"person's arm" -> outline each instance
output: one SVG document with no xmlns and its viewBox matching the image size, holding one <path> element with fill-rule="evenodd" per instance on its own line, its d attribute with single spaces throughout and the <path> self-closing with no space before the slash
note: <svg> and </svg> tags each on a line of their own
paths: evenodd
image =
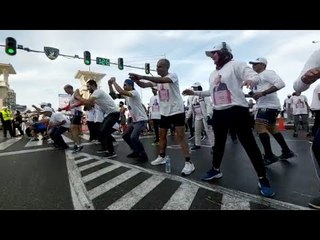
<svg viewBox="0 0 320 240">
<path fill-rule="evenodd" d="M 310 86 L 312 84 L 320 78 L 320 50 L 317 50 L 311 55 L 305 64 L 299 76 L 295 81 L 293 85 L 294 90 L 298 92 L 301 92 L 307 90 Z"/>
<path fill-rule="evenodd" d="M 92 95 L 88 98 L 90 99 L 84 99 L 80 94 L 79 90 L 77 89 L 75 92 L 75 97 L 84 104 L 94 105 L 95 104 L 95 100 L 97 98 L 92 96 Z"/>
<path fill-rule="evenodd" d="M 140 80 L 142 79 L 150 81 L 154 83 L 172 83 L 173 81 L 168 77 L 159 77 L 145 76 L 133 73 L 129 73 L 129 77 L 135 81 L 136 80 Z"/>
<path fill-rule="evenodd" d="M 109 94 L 113 99 L 122 98 L 121 95 L 122 94 L 117 94 L 114 89 L 113 87 L 113 83 L 114 81 L 112 80 L 116 78 L 113 77 L 108 80 Z"/>
<path fill-rule="evenodd" d="M 121 96 L 125 96 L 132 97 L 132 95 L 131 91 L 127 91 L 121 88 L 117 83 L 115 78 L 111 78 L 109 81 L 111 80 L 111 84 L 113 84 L 116 90 Z"/>
<path fill-rule="evenodd" d="M 34 105 L 31 106 L 36 109 L 37 112 L 42 112 L 44 110 Z"/>
<path fill-rule="evenodd" d="M 151 82 L 143 82 L 139 80 L 133 80 L 138 86 L 142 88 L 146 88 L 150 87 L 150 88 L 154 87 L 154 84 Z"/>
<path fill-rule="evenodd" d="M 265 96 L 274 92 L 278 91 L 279 89 L 275 86 L 271 86 L 270 88 L 261 92 L 255 92 L 252 97 L 256 100 L 258 100 L 260 97 Z"/>
</svg>

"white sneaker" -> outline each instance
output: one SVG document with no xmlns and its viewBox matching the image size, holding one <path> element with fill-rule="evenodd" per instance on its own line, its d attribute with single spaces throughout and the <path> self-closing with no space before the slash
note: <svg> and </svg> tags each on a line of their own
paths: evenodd
<svg viewBox="0 0 320 240">
<path fill-rule="evenodd" d="M 151 165 L 156 165 L 165 164 L 166 160 L 166 157 L 162 158 L 159 154 L 158 156 L 155 160 L 151 162 Z"/>
<path fill-rule="evenodd" d="M 190 175 L 194 170 L 195 172 L 195 168 L 193 163 L 189 162 L 186 161 L 185 164 L 184 168 L 182 170 L 181 174 L 184 175 Z"/>
</svg>

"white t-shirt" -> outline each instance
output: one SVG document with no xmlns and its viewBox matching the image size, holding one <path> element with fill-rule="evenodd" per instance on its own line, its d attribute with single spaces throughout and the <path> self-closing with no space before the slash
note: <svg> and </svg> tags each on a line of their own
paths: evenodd
<svg viewBox="0 0 320 240">
<path fill-rule="evenodd" d="M 158 95 L 157 95 L 150 97 L 150 104 L 149 102 L 150 110 L 150 115 L 151 119 L 161 119 L 160 110 L 159 98 Z"/>
<path fill-rule="evenodd" d="M 95 111 L 94 122 L 102 123 L 104 119 L 104 114 L 99 106 L 100 105 L 95 104 L 94 107 Z"/>
<path fill-rule="evenodd" d="M 133 122 L 143 121 L 147 121 L 148 119 L 146 112 L 143 106 L 142 105 L 141 99 L 139 94 L 134 88 L 131 92 L 132 96 L 131 97 L 125 96 L 127 107 L 128 105 L 128 109 Z"/>
<path fill-rule="evenodd" d="M 310 106 L 311 109 L 314 110 L 320 110 L 320 102 L 319 98 L 320 90 L 320 82 L 315 88 L 313 92 L 313 96 L 311 105 Z"/>
<path fill-rule="evenodd" d="M 306 96 L 302 95 L 298 96 L 292 96 L 290 99 L 290 103 L 292 106 L 293 111 L 292 112 L 293 115 L 308 114 L 307 106 L 306 104 L 307 100 Z"/>
<path fill-rule="evenodd" d="M 87 115 L 87 121 L 94 122 L 95 116 L 95 108 L 94 107 L 90 109 L 91 110 L 86 111 Z"/>
<path fill-rule="evenodd" d="M 180 96 L 179 81 L 177 75 L 174 73 L 170 73 L 164 78 L 170 78 L 172 81 L 172 83 L 157 83 L 158 94 L 160 102 L 160 114 L 164 116 L 170 116 L 182 113 L 184 113 L 184 105 L 183 100 L 181 94 Z"/>
<path fill-rule="evenodd" d="M 70 128 L 70 120 L 68 119 L 67 118 L 63 113 L 59 112 L 55 113 L 52 113 L 52 114 L 50 118 L 50 123 L 51 121 L 53 125 L 59 124 L 60 123 L 64 120 L 67 122 L 60 126 L 67 128 Z"/>
<path fill-rule="evenodd" d="M 71 96 L 69 100 L 69 105 L 71 106 L 77 104 L 81 103 L 80 102 L 80 101 L 76 99 L 74 95 L 75 95 L 75 91 Z M 75 115 L 76 111 L 82 111 L 82 106 L 76 106 L 78 107 L 74 107 L 70 109 L 71 114 L 74 115 Z"/>
<path fill-rule="evenodd" d="M 209 90 L 200 92 L 195 92 L 195 95 L 206 96 L 211 96 L 213 104 L 214 110 L 222 110 L 227 109 L 233 106 L 238 106 L 249 107 L 247 101 L 243 92 L 241 88 L 241 84 L 246 80 L 253 80 L 257 85 L 260 79 L 258 74 L 244 62 L 230 61 L 223 66 L 220 70 L 214 70 L 211 74 L 209 80 Z"/>
<path fill-rule="evenodd" d="M 97 89 L 92 93 L 91 97 L 94 97 L 95 99 L 95 103 L 100 107 L 102 112 L 107 115 L 114 112 L 119 112 L 119 110 L 111 96 L 106 93 L 102 90 L 101 89 Z"/>
<path fill-rule="evenodd" d="M 301 77 L 309 70 L 316 67 L 320 67 L 320 49 L 316 51 L 309 57 L 309 58 L 305 64 L 299 76 L 295 81 L 293 85 L 294 90 L 298 92 L 302 92 L 306 90 L 310 87 L 311 84 L 306 84 L 302 82 Z"/>
<path fill-rule="evenodd" d="M 258 84 L 254 89 L 253 91 L 256 92 L 261 92 L 266 90 L 273 86 L 277 87 L 279 89 L 285 87 L 285 84 L 281 78 L 277 75 L 275 71 L 271 70 L 264 70 L 263 72 L 259 73 L 260 79 L 259 83 Z M 281 106 L 280 101 L 277 95 L 277 91 L 272 93 L 268 94 L 265 96 L 260 97 L 256 102 L 256 107 L 259 108 L 265 108 L 276 109 L 281 110 Z"/>
</svg>

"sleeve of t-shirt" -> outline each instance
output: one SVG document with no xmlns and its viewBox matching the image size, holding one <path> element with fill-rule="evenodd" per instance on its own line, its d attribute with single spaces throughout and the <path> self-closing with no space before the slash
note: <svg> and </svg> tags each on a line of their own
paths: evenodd
<svg viewBox="0 0 320 240">
<path fill-rule="evenodd" d="M 166 77 L 171 79 L 173 83 L 177 82 L 178 80 L 178 78 L 176 74 L 174 73 L 169 73 Z"/>
<path fill-rule="evenodd" d="M 310 86 L 312 84 L 304 84 L 306 83 L 302 82 L 301 77 L 309 70 L 316 67 L 320 67 L 320 50 L 317 50 L 311 55 L 305 64 L 299 76 L 295 81 L 293 85 L 294 90 L 298 92 L 301 92 L 307 90 Z"/>
<path fill-rule="evenodd" d="M 278 88 L 276 89 L 281 89 L 285 87 L 285 85 L 284 81 L 280 78 L 281 77 L 277 75 L 275 71 L 270 70 L 267 74 L 268 74 L 268 76 L 266 80 L 268 82 L 276 87 Z"/>
</svg>

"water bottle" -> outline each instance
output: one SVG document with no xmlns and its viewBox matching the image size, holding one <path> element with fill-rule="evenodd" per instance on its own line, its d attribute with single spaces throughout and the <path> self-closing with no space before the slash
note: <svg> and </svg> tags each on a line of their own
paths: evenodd
<svg viewBox="0 0 320 240">
<path fill-rule="evenodd" d="M 165 172 L 167 173 L 171 173 L 171 161 L 169 156 L 166 156 L 165 168 Z"/>
</svg>

